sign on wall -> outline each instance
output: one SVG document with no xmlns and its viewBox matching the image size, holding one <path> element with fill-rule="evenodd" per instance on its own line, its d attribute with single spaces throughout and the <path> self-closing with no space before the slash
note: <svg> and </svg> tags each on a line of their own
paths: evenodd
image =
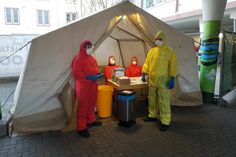
<svg viewBox="0 0 236 157">
<path fill-rule="evenodd" d="M 35 35 L 0 35 L 0 78 L 19 77 L 23 66 L 25 64 L 26 58 L 27 55 L 30 47 L 30 43 L 26 46 L 25 45 L 34 38 L 37 36 Z M 24 48 L 21 47 L 25 46 Z"/>
</svg>

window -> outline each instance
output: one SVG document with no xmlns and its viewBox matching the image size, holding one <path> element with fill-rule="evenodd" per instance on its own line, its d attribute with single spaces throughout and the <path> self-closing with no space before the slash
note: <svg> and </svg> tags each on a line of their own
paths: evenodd
<svg viewBox="0 0 236 157">
<path fill-rule="evenodd" d="M 175 1 L 176 0 L 156 0 L 156 5 L 163 4 L 164 4 Z"/>
<path fill-rule="evenodd" d="M 14 25 L 19 24 L 20 20 L 19 19 L 19 9 L 17 8 L 5 8 L 5 20 L 6 24 L 13 24 Z"/>
<path fill-rule="evenodd" d="M 71 13 L 66 13 L 66 22 L 68 23 L 77 19 L 77 14 L 75 13 L 69 12 Z"/>
<path fill-rule="evenodd" d="M 37 17 L 38 25 L 43 26 L 49 26 L 50 25 L 49 22 L 49 11 L 47 10 L 37 10 Z"/>
<path fill-rule="evenodd" d="M 150 8 L 150 7 L 154 6 L 154 0 L 146 0 L 146 8 Z"/>
</svg>

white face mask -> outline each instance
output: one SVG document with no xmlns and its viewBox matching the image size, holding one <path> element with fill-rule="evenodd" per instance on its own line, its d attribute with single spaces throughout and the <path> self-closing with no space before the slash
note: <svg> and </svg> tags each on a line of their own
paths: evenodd
<svg viewBox="0 0 236 157">
<path fill-rule="evenodd" d="M 137 62 L 136 61 L 132 61 L 132 65 L 137 65 Z"/>
<path fill-rule="evenodd" d="M 87 55 L 92 55 L 90 54 L 94 53 L 93 47 L 89 48 L 87 48 L 86 51 Z"/>
<path fill-rule="evenodd" d="M 155 41 L 157 42 L 155 42 L 158 47 L 162 46 L 163 45 L 163 41 L 157 40 Z"/>
</svg>

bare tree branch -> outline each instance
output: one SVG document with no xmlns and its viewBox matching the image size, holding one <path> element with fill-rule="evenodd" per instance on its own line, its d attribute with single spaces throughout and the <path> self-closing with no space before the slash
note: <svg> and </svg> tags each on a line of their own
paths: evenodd
<svg viewBox="0 0 236 157">
<path fill-rule="evenodd" d="M 81 17 L 82 15 L 85 16 L 91 14 L 95 12 L 97 12 L 107 8 L 115 5 L 125 0 L 83 0 L 83 3 L 82 0 L 79 1 L 82 3 L 78 4 L 82 10 L 81 13 Z M 74 1 L 72 0 L 66 0 L 69 1 Z"/>
</svg>

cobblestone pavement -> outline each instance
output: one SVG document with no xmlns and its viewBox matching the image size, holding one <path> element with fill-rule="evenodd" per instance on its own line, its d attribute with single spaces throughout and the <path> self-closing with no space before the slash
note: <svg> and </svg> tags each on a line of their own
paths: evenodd
<svg viewBox="0 0 236 157">
<path fill-rule="evenodd" d="M 171 126 L 167 132 L 160 132 L 158 128 L 159 124 L 151 122 L 145 124 L 142 120 L 141 117 L 137 119 L 137 123 L 129 128 L 120 127 L 114 119 L 107 120 L 103 120 L 104 125 L 100 127 L 90 129 L 91 137 L 88 139 L 84 139 L 78 136 L 77 131 L 63 132 L 51 132 L 15 137 L 6 137 L 0 138 L 0 157 L 85 157 L 137 157 L 205 157 L 236 157 L 236 105 L 231 104 L 225 107 L 212 105 L 206 105 L 199 107 L 172 107 L 172 118 L 173 120 Z"/>
</svg>

